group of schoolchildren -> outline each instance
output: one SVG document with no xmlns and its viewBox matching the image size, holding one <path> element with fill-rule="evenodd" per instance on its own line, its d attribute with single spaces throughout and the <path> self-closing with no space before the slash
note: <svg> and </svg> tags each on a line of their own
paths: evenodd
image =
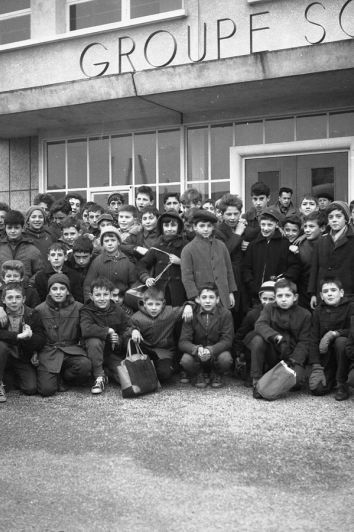
<svg viewBox="0 0 354 532">
<path fill-rule="evenodd" d="M 263 182 L 251 186 L 252 208 L 242 215 L 243 202 L 237 195 L 225 194 L 216 202 L 209 198 L 203 201 L 199 190 L 189 189 L 181 196 L 173 192 L 164 194 L 162 214 L 155 208 L 152 189 L 146 185 L 137 189 L 135 205 L 126 205 L 122 194 L 114 192 L 108 196 L 106 209 L 94 202 L 85 203 L 79 194 L 71 193 L 56 201 L 50 194 L 39 194 L 25 215 L 0 202 L 0 402 L 6 402 L 5 389 L 17 388 L 27 395 L 39 394 L 45 397 L 67 390 L 69 386 L 89 386 L 93 395 L 102 394 L 109 379 L 119 385 L 118 367 L 125 357 L 130 338 L 152 360 L 160 381 L 168 381 L 178 372 L 181 383 L 193 383 L 198 389 L 223 387 L 223 375 L 232 373 L 243 380 L 246 387 L 252 388 L 254 399 L 262 399 L 256 383 L 281 360 L 296 371 L 296 384 L 292 390 L 299 390 L 305 382 L 307 365 L 311 366 L 309 388 L 312 395 L 324 395 L 336 388 L 335 399 L 341 401 L 349 398 L 349 386 L 354 386 L 354 204 L 337 201 L 327 192 L 316 197 L 305 193 L 297 210 L 292 203 L 292 189 L 280 188 L 277 202 L 270 206 L 270 190 Z M 135 307 L 129 295 L 138 284 L 142 294 Z"/>
</svg>

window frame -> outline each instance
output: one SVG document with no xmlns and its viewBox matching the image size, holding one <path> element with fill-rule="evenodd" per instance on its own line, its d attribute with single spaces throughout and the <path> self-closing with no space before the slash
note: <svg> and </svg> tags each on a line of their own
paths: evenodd
<svg viewBox="0 0 354 532">
<path fill-rule="evenodd" d="M 25 16 L 29 16 L 30 18 L 30 34 L 28 39 L 27 39 L 12 41 L 8 43 L 3 43 L 3 45 L 0 41 L 0 49 L 4 46 L 11 46 L 16 43 L 22 43 L 31 39 L 31 7 L 28 8 L 19 10 L 11 11 L 8 12 L 3 14 L 0 14 L 0 22 Z"/>
</svg>

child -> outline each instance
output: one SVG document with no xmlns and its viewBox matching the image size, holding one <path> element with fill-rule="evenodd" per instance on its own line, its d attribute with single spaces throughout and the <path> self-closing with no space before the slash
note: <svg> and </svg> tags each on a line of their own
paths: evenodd
<svg viewBox="0 0 354 532">
<path fill-rule="evenodd" d="M 244 242 L 248 243 L 254 240 L 258 235 L 260 231 L 260 217 L 263 210 L 268 206 L 270 199 L 270 191 L 269 187 L 262 182 L 255 182 L 251 187 L 250 194 L 253 207 L 245 213 L 244 217 L 247 223 L 247 225 L 244 236 Z M 244 246 L 245 251 L 246 246 Z"/>
<path fill-rule="evenodd" d="M 84 204 L 84 199 L 80 194 L 71 192 L 64 197 L 65 200 L 69 201 L 69 202 L 71 206 L 71 217 L 79 219 L 81 218 L 81 210 Z"/>
<path fill-rule="evenodd" d="M 80 310 L 80 321 L 82 333 L 85 343 L 88 356 L 92 364 L 92 371 L 95 382 L 91 390 L 91 394 L 100 394 L 104 391 L 105 379 L 106 374 L 111 377 L 120 385 L 117 367 L 120 365 L 124 357 L 122 354 L 123 340 L 123 334 L 126 328 L 127 322 L 127 318 L 123 310 L 111 300 L 111 294 L 113 287 L 112 283 L 107 279 L 103 277 L 98 277 L 90 284 L 90 298 Z"/>
<path fill-rule="evenodd" d="M 299 207 L 300 217 L 303 217 L 319 209 L 318 205 L 318 201 L 316 197 L 311 194 L 306 194 L 301 198 Z"/>
<path fill-rule="evenodd" d="M 332 389 L 336 380 L 338 385 L 335 399 L 339 401 L 348 399 L 349 395 L 346 383 L 348 376 L 349 363 L 346 354 L 346 346 L 350 328 L 351 318 L 354 314 L 354 303 L 345 298 L 341 282 L 338 278 L 329 275 L 320 281 L 321 289 L 320 296 L 322 301 L 315 309 L 313 313 L 310 337 L 310 346 L 309 363 L 313 366 L 309 381 L 309 387 L 312 394 L 317 396 L 328 394 Z"/>
<path fill-rule="evenodd" d="M 208 211 L 213 213 L 214 215 L 215 213 L 215 205 L 214 201 L 210 198 L 206 198 L 202 203 L 202 204 L 201 208 Z"/>
<path fill-rule="evenodd" d="M 114 220 L 112 215 L 108 213 L 104 213 L 100 215 L 98 219 L 98 227 L 100 231 L 104 228 L 102 227 L 113 226 L 117 226 L 114 224 Z"/>
<path fill-rule="evenodd" d="M 181 258 L 182 281 L 186 291 L 188 299 L 193 299 L 197 297 L 200 286 L 206 282 L 210 282 L 215 283 L 219 291 L 221 304 L 226 308 L 234 307 L 235 301 L 233 292 L 237 290 L 229 253 L 224 243 L 216 239 L 213 235 L 217 221 L 217 217 L 208 211 L 200 210 L 195 212 L 193 219 L 193 228 L 196 234 L 193 240 L 183 248 Z"/>
<path fill-rule="evenodd" d="M 296 215 L 288 215 L 283 221 L 283 230 L 285 237 L 290 241 L 288 242 L 292 243 L 297 239 L 300 234 L 302 225 L 302 222 L 300 218 Z"/>
<path fill-rule="evenodd" d="M 4 286 L 2 292 L 2 300 L 7 316 L 6 326 L 0 325 L 0 402 L 5 402 L 6 398 L 3 381 L 4 376 L 4 372 L 9 373 L 16 378 L 16 382 L 24 394 L 29 395 L 33 395 L 37 393 L 37 375 L 34 366 L 37 362 L 33 356 L 34 352 L 41 349 L 44 345 L 44 336 L 40 319 L 37 313 L 31 309 L 25 306 L 25 297 L 23 287 L 18 283 L 11 282 Z"/>
<path fill-rule="evenodd" d="M 218 388 L 223 385 L 222 376 L 230 370 L 232 364 L 231 349 L 233 334 L 233 320 L 230 312 L 219 304 L 219 297 L 216 285 L 212 283 L 205 283 L 200 286 L 196 300 L 198 307 L 194 308 L 192 321 L 183 323 L 179 346 L 180 351 L 184 353 L 180 363 L 186 372 L 192 374 L 197 373 L 196 388 L 205 388 L 210 381 L 213 388 Z M 213 378 L 207 377 L 213 371 Z"/>
<path fill-rule="evenodd" d="M 178 213 L 180 212 L 180 208 L 181 206 L 180 201 L 180 197 L 179 193 L 175 192 L 166 192 L 163 197 L 164 211 L 167 211 L 173 209 Z"/>
<path fill-rule="evenodd" d="M 166 306 L 163 293 L 155 288 L 149 288 L 144 294 L 143 299 L 140 305 L 140 310 L 131 317 L 128 323 L 128 327 L 125 333 L 125 338 L 128 339 L 131 337 L 133 341 L 139 343 L 143 352 L 149 356 L 155 365 L 157 376 L 162 381 L 170 379 L 173 374 L 173 362 L 176 352 L 176 345 L 174 332 L 177 321 L 181 318 L 188 320 L 192 319 L 192 308 L 190 304 L 186 304 L 181 307 L 176 307 Z"/>
<path fill-rule="evenodd" d="M 79 237 L 82 233 L 80 222 L 74 217 L 70 217 L 62 223 L 62 236 L 57 240 L 65 245 L 67 253 L 71 253 L 73 249 L 73 246 L 75 242 Z"/>
<path fill-rule="evenodd" d="M 202 198 L 202 195 L 200 191 L 194 188 L 188 188 L 182 195 L 180 199 L 181 204 L 185 213 L 186 212 L 190 209 L 193 208 L 201 209 Z"/>
<path fill-rule="evenodd" d="M 113 221 L 112 225 L 113 225 L 118 228 L 119 227 L 118 222 L 118 216 L 119 208 L 125 203 L 123 195 L 117 192 L 110 193 L 107 199 L 108 210 L 111 215 L 112 215 Z"/>
<path fill-rule="evenodd" d="M 21 284 L 24 289 L 24 294 L 26 298 L 26 306 L 33 309 L 40 303 L 40 299 L 36 290 L 28 285 L 28 280 L 25 276 L 25 271 L 24 266 L 22 262 L 18 260 L 10 260 L 4 262 L 1 267 L 1 278 L 0 293 L 5 285 L 11 282 L 15 282 Z M 0 321 L 4 317 L 2 308 L 0 308 Z"/>
<path fill-rule="evenodd" d="M 50 209 L 50 219 L 51 223 L 48 229 L 56 241 L 61 237 L 62 233 L 62 224 L 65 219 L 70 216 L 72 212 L 70 202 L 63 198 L 53 203 L 52 207 Z"/>
<path fill-rule="evenodd" d="M 262 309 L 269 303 L 274 303 L 275 301 L 274 281 L 267 281 L 262 284 L 259 294 L 260 304 L 255 306 L 249 310 L 242 323 L 235 333 L 232 349 L 232 353 L 235 359 L 235 376 L 238 376 L 239 369 L 245 369 L 246 376 L 244 374 L 245 384 L 244 382 L 245 387 L 252 387 L 252 378 L 250 378 L 250 372 L 252 341 L 255 335 L 254 328 L 256 322 L 260 316 Z M 243 368 L 240 366 L 246 366 Z"/>
<path fill-rule="evenodd" d="M 35 274 L 44 267 L 44 262 L 41 253 L 34 245 L 32 240 L 27 235 L 23 233 L 23 229 L 25 221 L 21 212 L 15 210 L 11 210 L 6 214 L 4 222 L 5 224 L 6 237 L 0 239 L 0 267 L 6 260 L 19 260 L 23 263 L 25 270 L 25 274 L 29 279 L 29 284 L 33 287 Z"/>
<path fill-rule="evenodd" d="M 334 197 L 330 194 L 325 192 L 322 193 L 317 195 L 318 204 L 319 210 L 325 211 L 330 204 L 334 201 Z"/>
<path fill-rule="evenodd" d="M 314 308 L 319 300 L 318 296 L 319 290 L 319 281 L 329 274 L 339 278 L 342 283 L 344 292 L 347 296 L 351 296 L 354 292 L 354 232 L 353 227 L 349 224 L 350 214 L 348 204 L 342 201 L 333 201 L 327 210 L 328 224 L 330 229 L 329 233 L 318 239 L 312 258 L 312 263 L 308 288 L 308 292 L 311 296 L 311 308 Z"/>
<path fill-rule="evenodd" d="M 141 211 L 146 207 L 150 205 L 151 207 L 154 203 L 154 199 L 153 194 L 151 187 L 142 185 L 136 191 L 136 206 L 139 212 L 143 212 Z"/>
<path fill-rule="evenodd" d="M 273 277 L 277 277 L 282 275 L 296 282 L 300 272 L 300 262 L 297 256 L 289 251 L 290 242 L 282 236 L 278 228 L 278 224 L 281 214 L 275 209 L 267 207 L 263 209 L 260 219 L 260 227 L 261 231 L 257 237 L 249 245 L 246 251 L 243 264 L 243 279 L 247 286 L 254 303 L 259 304 L 258 293 L 263 282 L 269 280 Z"/>
<path fill-rule="evenodd" d="M 57 239 L 49 230 L 45 225 L 46 218 L 45 211 L 38 206 L 34 205 L 27 210 L 25 218 L 25 233 L 32 241 L 35 246 L 40 252 L 44 263 L 47 264 L 47 259 L 48 249 L 51 244 L 57 240 Z"/>
<path fill-rule="evenodd" d="M 92 262 L 98 255 L 93 252 L 93 244 L 91 240 L 82 235 L 75 241 L 73 247 L 73 251 L 70 255 L 67 260 L 67 264 L 72 268 L 80 275 L 82 290 L 85 278 L 88 272 L 90 266 Z"/>
<path fill-rule="evenodd" d="M 117 305 L 125 312 L 126 316 L 131 316 L 134 314 L 134 310 L 128 306 L 124 302 L 124 297 L 125 293 L 128 288 L 124 283 L 119 280 L 115 280 L 115 281 L 111 283 L 112 287 L 110 296 L 112 301 Z"/>
<path fill-rule="evenodd" d="M 5 223 L 4 222 L 6 214 L 8 213 L 10 209 L 9 206 L 5 203 L 4 202 L 0 202 L 0 238 L 6 237 L 5 227 Z"/>
<path fill-rule="evenodd" d="M 257 382 L 263 375 L 266 362 L 269 370 L 281 360 L 284 360 L 287 364 L 293 367 L 296 373 L 296 384 L 295 389 L 300 389 L 304 381 L 304 366 L 309 350 L 309 337 L 311 322 L 311 313 L 297 305 L 298 298 L 296 285 L 290 280 L 283 279 L 275 282 L 275 303 L 267 304 L 262 311 L 260 316 L 255 325 L 255 331 L 256 335 L 253 339 L 251 345 L 251 375 L 253 379 L 253 396 L 256 400 L 262 398 L 256 387 Z"/>
<path fill-rule="evenodd" d="M 120 233 L 118 229 L 112 226 L 103 228 L 100 237 L 103 250 L 101 255 L 97 256 L 91 264 L 84 282 L 84 294 L 85 302 L 90 296 L 90 288 L 92 281 L 99 277 L 105 277 L 112 282 L 116 279 L 120 280 L 130 287 L 137 279 L 136 271 L 134 265 L 129 261 L 128 257 L 119 250 L 119 246 L 121 242 Z"/>
<path fill-rule="evenodd" d="M 119 230 L 121 242 L 124 242 L 131 234 L 136 235 L 141 230 L 141 226 L 138 222 L 138 212 L 137 208 L 132 205 L 124 205 L 120 207 L 118 217 Z"/>
<path fill-rule="evenodd" d="M 41 303 L 36 309 L 42 322 L 45 336 L 45 345 L 39 353 L 38 380 L 38 392 L 45 397 L 53 395 L 58 391 L 66 391 L 61 379 L 73 385 L 81 385 L 87 380 L 91 370 L 91 364 L 86 353 L 79 344 L 81 334 L 80 329 L 80 319 L 79 312 L 82 304 L 76 301 L 70 293 L 70 281 L 66 275 L 55 273 L 48 279 L 48 295 L 45 302 Z"/>
<path fill-rule="evenodd" d="M 94 203 L 88 209 L 88 225 L 89 223 L 88 232 L 95 238 L 99 237 L 100 233 L 100 231 L 98 225 L 98 221 L 100 217 L 104 212 L 104 208 L 99 205 Z"/>
<path fill-rule="evenodd" d="M 88 209 L 93 205 L 95 205 L 95 202 L 91 201 L 89 201 L 85 203 L 82 208 L 82 212 L 83 228 L 84 226 L 87 230 L 89 228 L 88 215 Z"/>
<path fill-rule="evenodd" d="M 65 244 L 60 242 L 58 242 L 51 245 L 48 252 L 48 259 L 49 263 L 47 267 L 38 272 L 35 278 L 35 287 L 38 293 L 41 302 L 45 302 L 48 292 L 48 284 L 50 277 L 54 274 L 64 274 L 68 277 L 72 287 L 71 294 L 76 301 L 83 302 L 83 296 L 80 275 L 73 269 L 64 264 L 67 258 L 67 252 Z"/>
<path fill-rule="evenodd" d="M 155 286 L 157 289 L 162 291 L 167 305 L 180 306 L 185 302 L 187 298 L 181 276 L 181 254 L 184 247 L 188 242 L 182 238 L 183 222 L 179 215 L 173 209 L 161 215 L 158 220 L 157 225 L 158 234 L 160 235 L 157 241 L 144 257 L 137 264 L 137 272 L 140 280 L 149 287 Z M 155 278 L 170 264 L 169 268 L 163 273 L 160 279 L 156 283 Z"/>
<path fill-rule="evenodd" d="M 158 238 L 157 224 L 159 212 L 155 207 L 150 205 L 144 208 L 141 212 L 141 220 L 142 230 L 136 234 L 130 234 L 121 245 L 121 249 L 130 259 L 135 264 L 146 254 L 151 247 L 155 245 Z"/>
</svg>

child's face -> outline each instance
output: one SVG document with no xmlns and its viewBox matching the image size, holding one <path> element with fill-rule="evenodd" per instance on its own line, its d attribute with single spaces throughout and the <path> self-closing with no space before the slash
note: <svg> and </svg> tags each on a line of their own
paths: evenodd
<svg viewBox="0 0 354 532">
<path fill-rule="evenodd" d="M 160 300 L 151 299 L 147 299 L 144 303 L 144 307 L 146 311 L 151 317 L 155 318 L 162 312 L 164 304 L 164 302 Z"/>
<path fill-rule="evenodd" d="M 8 269 L 10 270 L 6 270 L 3 276 L 3 280 L 5 284 L 12 282 L 20 282 L 23 280 L 23 276 L 16 270 L 12 270 Z"/>
<path fill-rule="evenodd" d="M 144 213 L 142 216 L 141 221 L 142 225 L 147 231 L 151 231 L 156 228 L 157 222 L 157 217 L 152 213 Z"/>
<path fill-rule="evenodd" d="M 79 200 L 78 199 L 70 198 L 69 201 L 72 211 L 72 217 L 76 218 L 75 217 L 80 213 L 81 208 L 81 204 Z"/>
<path fill-rule="evenodd" d="M 119 242 L 117 236 L 114 234 L 110 235 L 108 234 L 103 237 L 103 243 L 102 241 L 103 248 L 107 253 L 111 255 L 117 252 L 119 246 Z"/>
<path fill-rule="evenodd" d="M 53 213 L 52 218 L 54 223 L 55 223 L 60 227 L 61 227 L 63 222 L 67 217 L 67 215 L 61 211 L 56 211 L 58 212 Z"/>
<path fill-rule="evenodd" d="M 2 231 L 5 227 L 4 220 L 7 213 L 5 212 L 7 211 L 0 210 L 0 231 Z"/>
<path fill-rule="evenodd" d="M 294 305 L 298 298 L 298 294 L 293 294 L 293 292 L 287 287 L 283 287 L 285 288 L 279 288 L 276 290 L 275 297 L 276 302 L 279 307 L 283 309 L 288 309 L 292 306 Z"/>
<path fill-rule="evenodd" d="M 326 198 L 318 197 L 318 204 L 319 210 L 325 210 L 331 203 L 331 201 L 330 200 Z"/>
<path fill-rule="evenodd" d="M 101 231 L 103 227 L 111 226 L 113 225 L 111 221 L 109 220 L 102 220 L 99 224 L 99 228 Z"/>
<path fill-rule="evenodd" d="M 203 204 L 203 209 L 208 211 L 214 214 L 215 212 L 215 207 L 213 203 L 209 202 Z"/>
<path fill-rule="evenodd" d="M 95 287 L 90 295 L 91 300 L 93 301 L 95 306 L 99 308 L 104 310 L 108 308 L 110 305 L 111 293 L 107 288 L 101 287 Z"/>
<path fill-rule="evenodd" d="M 48 259 L 50 263 L 55 270 L 61 269 L 66 259 L 66 255 L 63 251 L 58 249 L 59 250 L 50 250 L 49 254 L 48 255 Z"/>
<path fill-rule="evenodd" d="M 64 284 L 59 283 L 55 283 L 50 287 L 49 294 L 55 302 L 60 303 L 64 301 L 67 297 L 69 293 L 68 289 L 67 288 Z"/>
<path fill-rule="evenodd" d="M 318 206 L 314 200 L 310 199 L 304 199 L 301 203 L 299 210 L 303 215 L 307 215 L 310 214 L 310 213 L 318 210 Z"/>
<path fill-rule="evenodd" d="M 17 312 L 22 306 L 24 304 L 25 298 L 21 292 L 17 290 L 14 289 L 7 292 L 3 298 L 3 301 L 7 308 L 12 312 Z"/>
<path fill-rule="evenodd" d="M 75 262 L 79 267 L 84 267 L 88 265 L 90 261 L 92 255 L 90 253 L 82 252 L 74 252 L 73 254 Z"/>
<path fill-rule="evenodd" d="M 328 305 L 333 306 L 337 306 L 340 302 L 341 299 L 344 295 L 344 290 L 339 288 L 336 284 L 332 283 L 325 283 L 322 287 L 320 294 L 322 300 Z"/>
<path fill-rule="evenodd" d="M 317 221 L 306 221 L 304 224 L 304 233 L 307 239 L 308 240 L 313 241 L 318 239 L 324 231 L 325 230 L 325 226 L 321 227 L 318 225 Z"/>
<path fill-rule="evenodd" d="M 188 200 L 182 204 L 180 205 L 184 213 L 192 208 L 201 208 L 201 201 L 196 202 L 196 203 L 190 200 Z"/>
<path fill-rule="evenodd" d="M 163 222 L 162 226 L 163 228 L 163 234 L 166 235 L 170 235 L 177 234 L 178 232 L 178 223 L 176 220 L 172 220 L 168 222 Z"/>
<path fill-rule="evenodd" d="M 62 237 L 65 242 L 70 246 L 72 247 L 74 243 L 78 238 L 80 235 L 80 231 L 79 231 L 74 227 L 67 227 L 69 228 L 64 228 L 62 232 Z"/>
<path fill-rule="evenodd" d="M 272 237 L 279 223 L 274 220 L 270 220 L 266 219 L 265 220 L 261 220 L 260 225 L 261 232 L 263 237 L 268 238 Z"/>
<path fill-rule="evenodd" d="M 120 200 L 113 200 L 109 203 L 108 210 L 115 216 L 119 215 L 118 214 L 119 208 L 121 207 L 122 203 Z"/>
<path fill-rule="evenodd" d="M 82 215 L 83 220 L 86 224 L 88 221 L 88 209 L 84 209 Z"/>
<path fill-rule="evenodd" d="M 228 206 L 224 213 L 222 214 L 222 218 L 223 220 L 229 227 L 234 228 L 236 227 L 240 218 L 241 212 L 237 207 L 233 206 Z"/>
<path fill-rule="evenodd" d="M 214 228 L 214 224 L 210 221 L 198 221 L 198 223 L 197 224 L 193 224 L 193 226 L 195 233 L 199 235 L 203 238 L 208 238 L 212 235 Z"/>
<path fill-rule="evenodd" d="M 138 193 L 136 197 L 136 206 L 140 212 L 144 209 L 143 208 L 149 205 L 153 205 L 153 200 L 151 200 L 149 195 L 144 193 Z"/>
<path fill-rule="evenodd" d="M 101 214 L 101 212 L 99 211 L 93 212 L 95 211 L 90 211 L 88 214 L 88 222 L 90 226 L 91 227 L 95 229 L 98 227 L 98 219 Z"/>
<path fill-rule="evenodd" d="M 300 232 L 300 230 L 297 224 L 292 224 L 294 223 L 287 222 L 284 226 L 284 233 L 286 238 L 291 242 L 292 242 L 299 236 Z"/>
<path fill-rule="evenodd" d="M 204 289 L 196 299 L 197 303 L 201 306 L 202 310 L 206 312 L 212 312 L 215 308 L 219 302 L 219 298 L 213 290 Z"/>
<path fill-rule="evenodd" d="M 111 291 L 110 296 L 110 297 L 116 304 L 121 305 L 123 304 L 124 300 L 124 296 L 122 295 L 120 295 L 120 291 L 119 288 L 113 288 L 115 289 Z"/>
<path fill-rule="evenodd" d="M 14 241 L 19 240 L 22 234 L 22 231 L 23 227 L 19 224 L 13 224 L 9 225 L 6 225 L 5 231 L 9 240 Z"/>
<path fill-rule="evenodd" d="M 260 294 L 260 300 L 263 307 L 269 303 L 274 303 L 275 301 L 275 293 L 272 291 L 265 291 Z"/>
<path fill-rule="evenodd" d="M 36 231 L 40 230 L 43 226 L 44 222 L 44 218 L 43 213 L 39 210 L 34 210 L 31 214 L 28 220 L 28 224 L 31 229 Z"/>
<path fill-rule="evenodd" d="M 346 224 L 346 220 L 344 215 L 342 211 L 338 209 L 334 210 L 328 214 L 328 223 L 331 228 L 334 232 L 337 232 L 341 230 Z"/>
<path fill-rule="evenodd" d="M 126 230 L 134 224 L 135 220 L 133 213 L 125 211 L 121 211 L 118 215 L 118 223 L 120 228 L 124 230 Z"/>
<path fill-rule="evenodd" d="M 251 198 L 253 204 L 258 213 L 259 212 L 264 208 L 266 207 L 269 201 L 270 197 L 265 195 L 252 195 Z"/>
<path fill-rule="evenodd" d="M 172 197 L 167 198 L 166 202 L 164 203 L 164 207 L 165 211 L 172 209 L 173 209 L 178 213 L 180 209 L 180 203 L 176 197 L 174 196 L 170 196 Z"/>
</svg>

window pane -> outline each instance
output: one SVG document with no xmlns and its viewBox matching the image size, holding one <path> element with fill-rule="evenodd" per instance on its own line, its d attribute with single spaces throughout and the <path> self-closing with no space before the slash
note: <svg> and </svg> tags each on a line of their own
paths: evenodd
<svg viewBox="0 0 354 532">
<path fill-rule="evenodd" d="M 132 135 L 127 136 L 119 136 L 111 138 L 111 155 L 112 177 L 112 185 L 132 185 Z"/>
<path fill-rule="evenodd" d="M 135 158 L 135 183 L 149 185 L 156 182 L 156 137 L 155 133 L 148 133 L 146 134 L 137 134 L 134 136 Z"/>
<path fill-rule="evenodd" d="M 4 14 L 20 10 L 29 9 L 30 9 L 31 5 L 31 0 L 1 0 L 0 5 L 0 14 Z"/>
<path fill-rule="evenodd" d="M 249 123 L 244 123 L 236 124 L 236 137 L 235 146 L 241 146 L 252 145 L 263 144 L 263 122 L 251 122 Z"/>
<path fill-rule="evenodd" d="M 93 0 L 87 2 L 70 5 L 69 14 L 70 12 L 70 31 L 96 26 L 117 22 L 121 21 L 121 0 Z"/>
<path fill-rule="evenodd" d="M 204 128 L 188 129 L 188 151 L 187 160 L 188 158 L 187 166 L 188 180 L 191 181 L 208 180 L 208 129 Z"/>
<path fill-rule="evenodd" d="M 311 173 L 312 193 L 316 196 L 325 193 L 330 194 L 335 198 L 334 189 L 334 167 L 326 167 L 322 168 L 312 168 Z"/>
<path fill-rule="evenodd" d="M 158 134 L 158 138 L 159 174 L 159 179 L 160 183 L 166 183 L 180 181 L 180 130 L 176 131 L 160 131 Z"/>
<path fill-rule="evenodd" d="M 203 199 L 209 197 L 209 187 L 208 182 L 204 182 L 206 183 L 187 183 L 187 189 L 194 188 L 198 190 L 202 195 L 202 197 Z"/>
<path fill-rule="evenodd" d="M 180 185 L 170 185 L 166 186 L 160 185 L 159 188 L 159 203 L 157 207 L 158 207 L 161 213 L 164 212 L 164 195 L 167 193 L 173 193 L 177 192 L 180 196 Z"/>
<path fill-rule="evenodd" d="M 182 0 L 131 0 L 131 18 L 135 18 L 140 17 L 163 13 L 183 8 L 182 7 Z"/>
<path fill-rule="evenodd" d="M 354 112 L 350 112 L 346 113 L 331 114 L 329 117 L 329 137 L 335 137 L 350 136 L 354 135 Z"/>
<path fill-rule="evenodd" d="M 47 190 L 51 191 L 55 189 L 65 189 L 65 143 L 63 140 L 62 142 L 52 143 L 47 143 Z"/>
<path fill-rule="evenodd" d="M 320 115 L 318 116 L 306 116 L 297 118 L 297 140 L 305 140 L 321 138 L 327 138 L 326 115 Z"/>
<path fill-rule="evenodd" d="M 274 143 L 283 142 L 294 141 L 294 118 L 286 118 L 288 119 L 270 120 L 266 120 L 265 125 L 265 143 Z"/>
<path fill-rule="evenodd" d="M 91 187 L 104 186 L 109 186 L 109 137 L 105 137 L 101 138 L 89 138 L 89 152 L 90 184 Z"/>
<path fill-rule="evenodd" d="M 30 39 L 30 15 L 26 15 L 24 16 L 20 16 L 0 21 L 0 44 L 6 44 L 25 40 Z"/>
<path fill-rule="evenodd" d="M 83 188 L 87 186 L 87 143 L 86 139 L 81 139 L 77 140 L 70 140 L 67 147 L 68 151 L 68 188 Z"/>
<path fill-rule="evenodd" d="M 232 146 L 233 138 L 232 124 L 228 125 L 211 127 L 211 179 L 213 180 L 228 179 L 230 175 L 230 164 L 229 148 Z"/>
<path fill-rule="evenodd" d="M 216 201 L 223 195 L 230 192 L 230 182 L 223 182 L 217 183 L 215 182 L 211 184 L 211 197 L 214 201 L 215 202 Z"/>
</svg>

